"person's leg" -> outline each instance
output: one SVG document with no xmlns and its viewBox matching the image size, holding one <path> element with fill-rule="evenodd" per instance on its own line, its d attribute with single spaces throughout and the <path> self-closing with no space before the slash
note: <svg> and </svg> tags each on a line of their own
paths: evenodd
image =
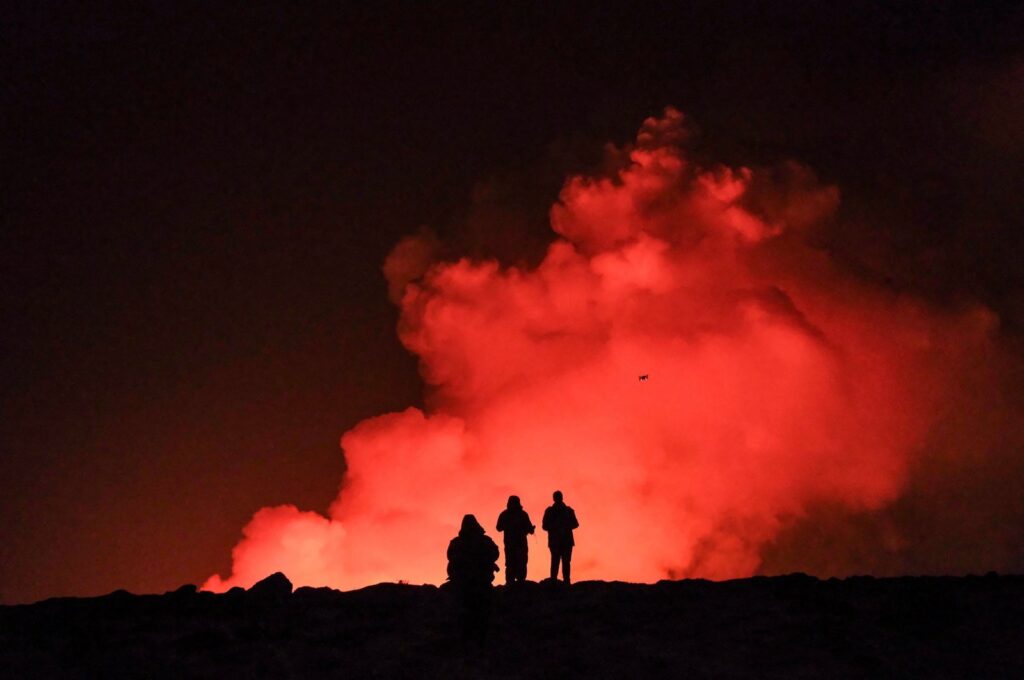
<svg viewBox="0 0 1024 680">
<path fill-rule="evenodd" d="M 520 564 L 522 560 L 519 550 L 511 546 L 506 546 L 505 550 L 506 560 L 506 584 L 511 584 L 520 580 Z"/>
<path fill-rule="evenodd" d="M 553 580 L 557 579 L 560 557 L 559 551 L 556 547 L 552 546 L 550 547 L 551 557 L 550 578 Z"/>
<path fill-rule="evenodd" d="M 517 580 L 521 582 L 526 580 L 528 556 L 525 550 L 518 556 L 517 563 Z"/>
<path fill-rule="evenodd" d="M 505 570 L 505 581 L 506 585 L 511 584 L 515 579 L 515 558 L 514 551 L 507 543 L 504 546 Z"/>
<path fill-rule="evenodd" d="M 572 546 L 568 546 L 562 550 L 562 572 L 564 580 L 567 584 L 571 582 L 570 575 L 570 567 L 572 551 Z"/>
</svg>

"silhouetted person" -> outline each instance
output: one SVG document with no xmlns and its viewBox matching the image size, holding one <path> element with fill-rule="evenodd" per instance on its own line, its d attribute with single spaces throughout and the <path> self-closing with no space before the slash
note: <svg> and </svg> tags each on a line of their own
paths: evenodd
<svg viewBox="0 0 1024 680">
<path fill-rule="evenodd" d="M 535 527 L 532 523 L 527 512 L 523 509 L 519 497 L 513 495 L 509 497 L 506 510 L 502 511 L 498 517 L 496 530 L 503 533 L 506 584 L 526 581 L 528 554 L 527 534 L 534 534 Z"/>
<path fill-rule="evenodd" d="M 566 584 L 570 583 L 570 564 L 574 543 L 573 530 L 579 526 L 574 510 L 563 502 L 563 496 L 561 491 L 554 491 L 553 496 L 554 503 L 545 510 L 542 523 L 543 529 L 548 532 L 548 543 L 551 554 L 551 569 L 550 576 L 553 581 L 557 578 L 559 564 L 561 563 L 563 579 Z"/>
<path fill-rule="evenodd" d="M 462 622 L 462 635 L 465 642 L 474 641 L 481 646 L 485 638 L 490 617 L 491 597 L 491 584 L 498 567 L 496 563 L 499 554 L 497 546 L 471 513 L 463 517 L 460 533 L 450 542 L 447 552 L 448 563 L 447 572 L 461 606 Z"/>
</svg>

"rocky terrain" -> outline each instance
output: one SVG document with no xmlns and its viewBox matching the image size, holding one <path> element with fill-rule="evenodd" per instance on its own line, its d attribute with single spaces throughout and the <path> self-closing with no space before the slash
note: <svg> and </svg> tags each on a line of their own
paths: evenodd
<svg viewBox="0 0 1024 680">
<path fill-rule="evenodd" d="M 386 583 L 350 592 L 293 587 L 282 575 L 275 575 L 248 590 L 216 595 L 187 586 L 162 595 L 134 595 L 121 591 L 97 598 L 57 598 L 30 605 L 0 607 L 0 673 L 3 677 L 184 678 L 486 677 L 893 678 L 1024 678 L 1024 576 L 817 579 L 798 575 L 717 582 L 686 580 L 645 585 L 614 582 L 582 582 L 567 588 L 548 583 L 528 583 L 519 588 L 495 587 L 493 623 L 483 650 L 461 644 L 453 594 L 446 588 Z"/>
</svg>

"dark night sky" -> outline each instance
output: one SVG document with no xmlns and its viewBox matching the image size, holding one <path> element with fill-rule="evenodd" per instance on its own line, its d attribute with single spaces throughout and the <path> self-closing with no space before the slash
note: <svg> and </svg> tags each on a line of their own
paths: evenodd
<svg viewBox="0 0 1024 680">
<path fill-rule="evenodd" d="M 225 570 L 240 528 L 260 506 L 287 502 L 322 511 L 335 496 L 344 468 L 337 437 L 361 419 L 422 401 L 415 360 L 399 346 L 380 266 L 396 240 L 426 223 L 461 251 L 529 261 L 548 238 L 545 214 L 566 171 L 593 163 L 603 142 L 628 140 L 642 120 L 671 103 L 697 120 L 700 151 L 723 162 L 757 163 L 797 157 L 842 188 L 844 219 L 862 231 L 830 235 L 833 251 L 893 283 L 947 305 L 971 297 L 997 310 L 1010 337 L 1024 324 L 1024 270 L 1019 263 L 1024 206 L 1024 13 L 1012 3 L 850 3 L 692 2 L 605 9 L 566 3 L 484 9 L 489 3 L 410 9 L 407 3 L 332 4 L 321 12 L 260 3 L 180 3 L 151 1 L 91 10 L 75 3 L 33 2 L 3 12 L 1 50 L 4 141 L 0 459 L 0 602 L 114 590 L 160 591 Z"/>
</svg>

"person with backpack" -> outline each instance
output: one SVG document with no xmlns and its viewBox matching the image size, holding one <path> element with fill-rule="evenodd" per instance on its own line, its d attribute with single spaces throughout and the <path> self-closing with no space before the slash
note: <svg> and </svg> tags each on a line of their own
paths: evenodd
<svg viewBox="0 0 1024 680">
<path fill-rule="evenodd" d="M 498 547 L 471 513 L 463 517 L 459 534 L 450 542 L 447 552 L 448 563 L 447 574 L 461 606 L 462 637 L 465 643 L 473 642 L 482 646 L 486 636 L 491 610 L 491 585 L 498 567 L 496 563 L 499 555 Z"/>
</svg>

